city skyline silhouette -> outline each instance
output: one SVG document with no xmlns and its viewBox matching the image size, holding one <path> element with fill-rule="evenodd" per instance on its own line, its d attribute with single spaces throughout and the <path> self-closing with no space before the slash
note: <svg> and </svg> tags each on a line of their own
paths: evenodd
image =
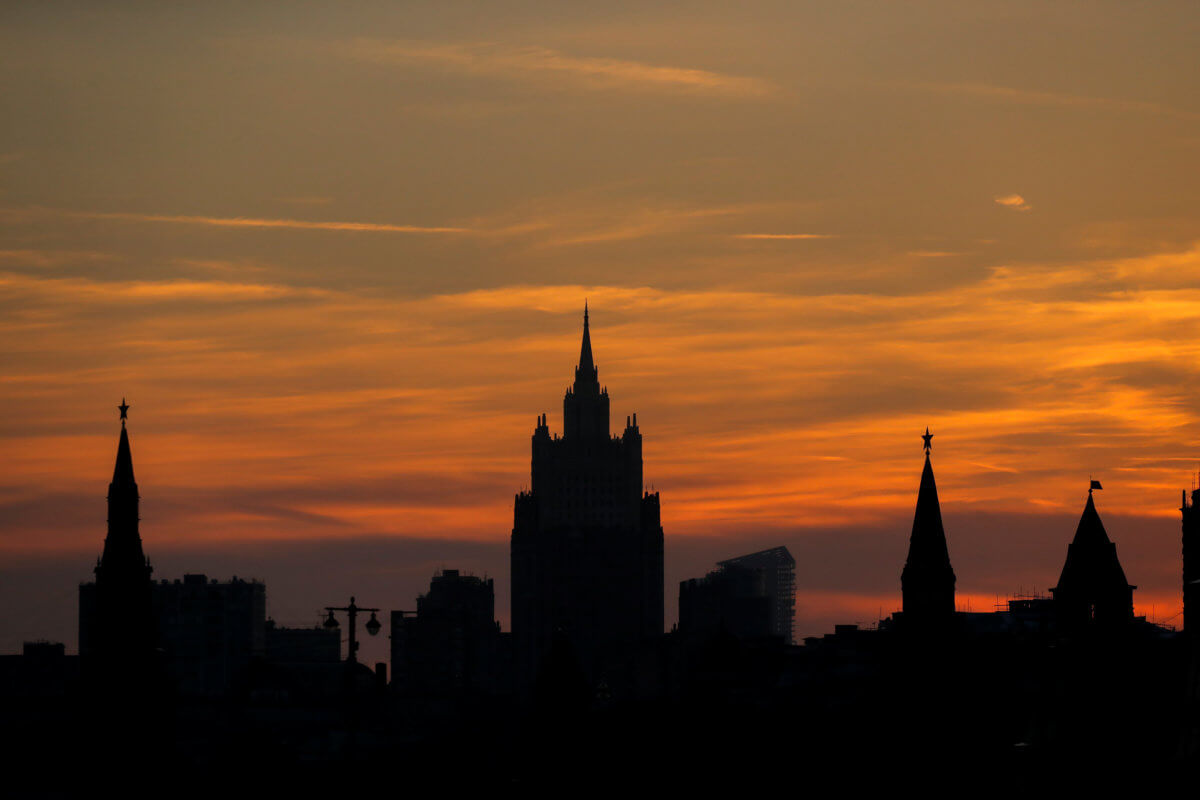
<svg viewBox="0 0 1200 800">
<path fill-rule="evenodd" d="M 736 764 L 763 764 L 812 787 L 860 776 L 896 791 L 933 757 L 1028 792 L 1041 774 L 1105 783 L 1093 763 L 1141 777 L 1152 763 L 1180 770 L 1200 751 L 1200 657 L 1195 645 L 1200 477 L 1200 156 L 1195 5 L 1188 0 L 1055 6 L 1033 1 L 921 0 L 905 5 L 756 1 L 735 5 L 470 4 L 150 5 L 119 0 L 109 4 L 22 4 L 0 11 L 0 402 L 0 605 L 0 733 L 19 740 L 11 757 L 61 795 L 123 760 L 121 745 L 150 754 L 158 785 L 196 774 L 195 795 L 247 771 L 297 796 L 337 785 L 391 791 L 451 773 L 472 786 L 559 787 L 600 771 L 599 788 L 642 770 L 678 790 L 767 787 L 768 778 L 740 779 Z M 368 763 L 410 779 L 340 781 Z M 59 773 L 48 740 L 74 769 Z"/>
</svg>

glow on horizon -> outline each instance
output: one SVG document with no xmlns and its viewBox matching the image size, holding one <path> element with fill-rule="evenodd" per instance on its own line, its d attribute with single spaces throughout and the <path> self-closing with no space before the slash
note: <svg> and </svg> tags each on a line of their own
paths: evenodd
<svg viewBox="0 0 1200 800">
<path fill-rule="evenodd" d="M 1165 620 L 1178 584 L 1178 501 L 1200 454 L 1200 191 L 1195 124 L 1200 88 L 1188 72 L 1190 3 L 1166 2 L 1138 11 L 1136 42 L 1126 14 L 1048 12 L 1042 4 L 933 1 L 899 9 L 765 4 L 699 9 L 687 19 L 653 6 L 596 15 L 590 6 L 482 8 L 468 18 L 435 5 L 404 11 L 367 1 L 352 15 L 313 7 L 283 20 L 241 9 L 97 14 L 33 7 L 3 30 L 6 127 L 0 134 L 0 333 L 4 338 L 0 548 L 13 563 L 42 557 L 87 568 L 101 539 L 103 491 L 112 468 L 116 401 L 126 396 L 149 550 L 404 540 L 502 545 L 511 529 L 512 495 L 529 481 L 529 435 L 539 412 L 559 431 L 561 397 L 576 364 L 581 306 L 589 298 L 599 375 L 612 394 L 614 421 L 636 410 L 645 436 L 646 481 L 662 492 L 669 567 L 692 570 L 756 542 L 785 541 L 806 564 L 812 629 L 894 597 L 921 467 L 920 431 L 933 428 L 935 468 L 962 597 L 983 598 L 1054 581 L 1092 474 L 1107 487 L 1097 502 L 1144 609 Z M 998 30 L 1022 37 L 1020 60 Z"/>
</svg>

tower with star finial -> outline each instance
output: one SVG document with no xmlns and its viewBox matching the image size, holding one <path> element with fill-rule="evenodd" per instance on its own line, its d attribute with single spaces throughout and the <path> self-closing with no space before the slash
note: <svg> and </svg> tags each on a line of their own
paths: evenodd
<svg viewBox="0 0 1200 800">
<path fill-rule="evenodd" d="M 927 427 L 922 437 L 925 457 L 910 540 L 908 555 L 902 573 L 903 618 L 907 626 L 914 628 L 936 627 L 948 624 L 953 617 L 955 609 L 955 575 L 951 565 L 930 454 L 933 435 Z"/>
<path fill-rule="evenodd" d="M 127 423 L 129 406 L 124 397 L 119 407 L 121 427 L 114 469 L 107 496 L 107 532 L 102 553 L 95 568 L 95 582 L 80 586 L 80 654 L 95 667 L 95 673 L 107 673 L 104 680 L 111 681 L 119 666 L 124 673 L 151 658 L 155 642 L 152 604 L 151 565 L 144 553 L 139 530 L 139 495 L 134 473 Z"/>
</svg>

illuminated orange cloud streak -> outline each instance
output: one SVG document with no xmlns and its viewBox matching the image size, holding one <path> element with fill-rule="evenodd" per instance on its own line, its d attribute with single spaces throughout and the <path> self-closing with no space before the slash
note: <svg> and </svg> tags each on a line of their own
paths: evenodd
<svg viewBox="0 0 1200 800">
<path fill-rule="evenodd" d="M 321 221 L 290 219 L 269 219 L 245 217 L 223 217 L 188 215 L 149 214 L 126 212 L 103 212 L 37 209 L 65 217 L 81 219 L 121 221 L 126 222 L 182 224 L 229 228 L 314 230 L 320 231 L 419 234 L 461 234 L 474 233 L 470 228 L 446 226 L 429 226 L 343 221 Z"/>
<path fill-rule="evenodd" d="M 541 76 L 556 76 L 592 88 L 621 87 L 644 90 L 663 90 L 757 97 L 765 96 L 774 89 L 769 82 L 756 78 L 728 75 L 702 69 L 655 65 L 641 62 L 614 58 L 573 56 L 542 46 L 505 47 L 487 43 L 438 43 L 357 39 L 332 46 L 332 51 L 346 57 L 381 64 L 425 64 L 476 75 L 525 79 Z"/>
<path fill-rule="evenodd" d="M 920 471 L 920 431 L 930 424 L 935 433 L 934 461 L 955 564 L 983 558 L 969 520 L 986 514 L 1032 514 L 1053 530 L 1034 563 L 1012 567 L 1012 585 L 991 576 L 987 588 L 1051 582 L 1077 519 L 1090 473 L 1106 480 L 1099 504 L 1133 580 L 1168 605 L 1171 578 L 1139 578 L 1151 554 L 1176 552 L 1178 498 L 1200 430 L 1193 399 L 1179 392 L 1179 371 L 1200 362 L 1200 289 L 1178 289 L 1180 275 L 1200 274 L 1197 250 L 1090 264 L 997 269 L 982 280 L 919 295 L 815 294 L 570 285 L 512 286 L 414 298 L 281 284 L 220 281 L 110 281 L 7 273 L 0 282 L 0 333 L 27 344 L 10 352 L 3 385 L 10 411 L 3 432 L 6 497 L 90 497 L 99 505 L 111 466 L 115 427 L 102 398 L 130 396 L 133 443 L 149 540 L 181 542 L 381 537 L 435 538 L 503 542 L 511 525 L 511 495 L 528 482 L 529 437 L 536 414 L 549 411 L 552 429 L 577 354 L 580 300 L 590 298 L 597 363 L 612 394 L 614 420 L 637 410 L 645 436 L 646 480 L 661 492 L 669 538 L 706 538 L 731 551 L 744 536 L 805 538 L 806 532 L 874 524 L 888 531 L 889 560 L 901 561 Z M 45 530 L 31 539 L 28 526 L 0 531 L 4 552 L 92 546 L 94 535 L 61 528 L 34 508 L 26 518 Z M 959 570 L 963 595 L 983 595 L 978 564 Z M 885 575 L 878 596 L 895 589 Z"/>
<path fill-rule="evenodd" d="M 828 234 L 796 233 L 787 234 L 771 233 L 745 233 L 743 234 L 735 234 L 733 238 L 755 240 L 813 240 L 839 238 L 834 235 Z"/>
</svg>

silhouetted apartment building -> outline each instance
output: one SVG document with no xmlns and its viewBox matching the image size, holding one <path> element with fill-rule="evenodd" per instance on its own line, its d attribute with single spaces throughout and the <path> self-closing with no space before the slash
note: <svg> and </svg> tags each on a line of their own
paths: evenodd
<svg viewBox="0 0 1200 800">
<path fill-rule="evenodd" d="M 771 635 L 771 599 L 766 592 L 762 573 L 758 570 L 735 566 L 727 566 L 709 573 L 704 578 L 684 580 L 680 583 L 679 602 L 679 632 L 690 635 L 728 634 L 741 638 L 757 638 Z"/>
<path fill-rule="evenodd" d="M 61 698 L 71 693 L 76 687 L 79 677 L 79 660 L 77 656 L 66 655 L 64 643 L 38 641 L 23 643 L 21 655 L 0 655 L 0 698 L 4 698 L 7 706 L 14 700 L 37 702 L 52 698 Z"/>
<path fill-rule="evenodd" d="M 792 644 L 795 607 L 795 560 L 786 547 L 779 546 L 718 562 L 718 567 L 750 569 L 757 573 L 761 582 L 762 590 L 769 599 L 769 634 L 782 638 L 786 644 Z"/>
<path fill-rule="evenodd" d="M 391 617 L 391 659 L 393 674 L 393 687 L 401 691 L 442 696 L 492 692 L 498 689 L 498 679 L 505 671 L 501 662 L 500 629 L 494 618 L 494 580 L 459 574 L 459 570 L 444 570 L 432 579 L 429 591 L 418 597 L 416 613 L 393 611 Z"/>
<path fill-rule="evenodd" d="M 777 637 L 791 645 L 795 592 L 794 578 L 795 562 L 786 547 L 778 547 L 719 562 L 718 569 L 709 573 L 704 578 L 684 580 L 680 583 L 678 631 L 688 635 L 726 633 L 742 638 Z"/>
<path fill-rule="evenodd" d="M 1099 482 L 1093 481 L 1073 540 L 1068 546 L 1068 553 L 1057 586 L 1051 589 L 1060 633 L 1091 629 L 1104 629 L 1124 625 L 1134 621 L 1132 593 L 1136 587 L 1128 583 L 1117 556 L 1115 544 L 1109 539 L 1094 504 L 1093 489 L 1100 488 Z"/>
<path fill-rule="evenodd" d="M 341 634 L 339 629 L 331 629 L 320 626 L 301 628 L 286 627 L 277 625 L 274 620 L 268 619 L 265 624 L 265 657 L 267 661 L 278 664 L 336 663 L 341 660 Z"/>
<path fill-rule="evenodd" d="M 229 582 L 210 580 L 203 574 L 187 574 L 180 580 L 155 582 L 150 588 L 153 625 L 164 675 L 173 689 L 185 695 L 217 696 L 225 694 L 246 671 L 251 661 L 265 655 L 265 586 L 262 582 L 241 580 L 235 577 Z M 90 622 L 94 615 L 92 607 L 96 584 L 81 585 L 80 631 L 81 654 L 94 637 Z"/>
<path fill-rule="evenodd" d="M 186 574 L 182 580 L 162 581 L 155 585 L 153 595 L 160 642 L 167 671 L 177 691 L 187 695 L 219 696 L 228 692 L 245 674 L 252 660 L 265 655 L 265 618 L 266 592 L 264 583 L 233 578 L 226 583 L 208 579 L 203 574 Z"/>
<path fill-rule="evenodd" d="M 1182 566 L 1183 600 L 1183 630 L 1190 635 L 1195 634 L 1200 627 L 1200 514 L 1197 510 L 1197 502 L 1200 502 L 1200 488 L 1193 488 L 1190 504 L 1186 490 L 1183 494 L 1181 509 L 1182 517 Z M 1189 628 L 1189 608 L 1192 618 Z"/>
<path fill-rule="evenodd" d="M 902 623 L 911 629 L 916 628 L 933 629 L 943 627 L 952 622 L 955 611 L 955 575 L 951 565 L 945 533 L 940 512 L 940 505 L 930 457 L 932 435 L 927 428 L 923 436 L 925 456 L 907 557 L 901 576 L 903 606 Z"/>
<path fill-rule="evenodd" d="M 642 439 L 635 415 L 628 419 L 621 436 L 610 436 L 609 394 L 600 384 L 591 346 L 586 306 L 581 351 L 573 385 L 563 397 L 563 435 L 551 435 L 546 415 L 539 415 L 532 439 L 531 489 L 516 495 L 511 543 L 512 625 L 519 681 L 528 687 L 546 655 L 556 630 L 564 636 L 592 680 L 598 679 L 599 664 L 606 657 L 663 632 L 663 535 L 658 494 L 643 492 Z"/>
</svg>

